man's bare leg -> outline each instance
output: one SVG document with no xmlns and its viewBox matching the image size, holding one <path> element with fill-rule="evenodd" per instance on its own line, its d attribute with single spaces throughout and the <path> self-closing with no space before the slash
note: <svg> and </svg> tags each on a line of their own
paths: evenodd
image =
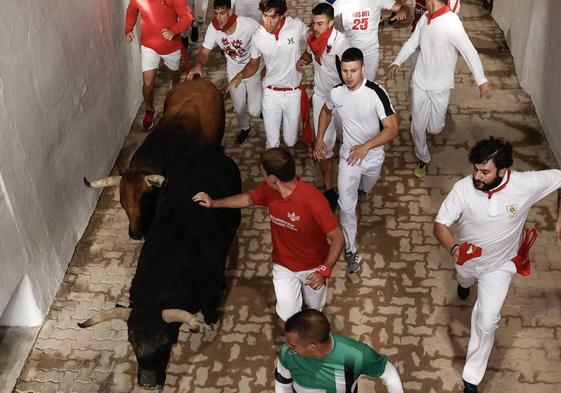
<svg viewBox="0 0 561 393">
<path fill-rule="evenodd" d="M 180 71 L 178 70 L 176 71 L 171 71 L 171 73 L 172 87 L 174 87 L 178 82 L 179 84 L 180 78 Z"/>
<path fill-rule="evenodd" d="M 146 111 L 154 111 L 154 88 L 157 69 L 152 70 L 143 71 L 143 97 Z"/>
</svg>

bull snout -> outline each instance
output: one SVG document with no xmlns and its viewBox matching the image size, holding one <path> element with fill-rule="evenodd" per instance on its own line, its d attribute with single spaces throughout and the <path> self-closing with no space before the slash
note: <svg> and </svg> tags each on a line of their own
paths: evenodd
<svg viewBox="0 0 561 393">
<path fill-rule="evenodd" d="M 165 376 L 166 378 L 165 372 L 161 372 L 153 370 L 139 369 L 137 376 L 138 380 L 138 384 L 142 389 L 151 390 L 161 390 L 165 383 Z"/>
<path fill-rule="evenodd" d="M 129 227 L 129 237 L 134 240 L 142 240 L 143 238 L 143 234 L 138 230 L 134 230 Z"/>
</svg>

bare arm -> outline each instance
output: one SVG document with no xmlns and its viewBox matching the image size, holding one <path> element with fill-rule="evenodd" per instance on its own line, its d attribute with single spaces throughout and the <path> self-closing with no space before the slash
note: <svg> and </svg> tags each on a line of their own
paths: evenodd
<svg viewBox="0 0 561 393">
<path fill-rule="evenodd" d="M 321 110 L 318 123 L 318 130 L 317 134 L 314 148 L 313 155 L 316 160 L 322 160 L 327 158 L 327 147 L 323 140 L 325 133 L 331 121 L 332 115 L 332 111 L 324 104 Z"/>
<path fill-rule="evenodd" d="M 345 245 L 344 237 L 342 231 L 338 225 L 337 228 L 327 234 L 326 236 L 330 243 L 330 247 L 328 251 L 328 254 L 323 264 L 325 266 L 331 269 L 335 265 L 341 254 Z M 315 290 L 319 290 L 325 283 L 327 279 L 322 276 L 316 272 L 312 272 L 307 278 L 306 284 L 310 287 Z"/>
<path fill-rule="evenodd" d="M 227 92 L 234 87 L 238 87 L 242 80 L 250 77 L 254 75 L 258 71 L 260 63 L 260 57 L 258 58 L 252 58 L 246 65 L 243 70 L 238 73 L 229 83 L 226 89 Z"/>
<path fill-rule="evenodd" d="M 207 194 L 203 192 L 199 192 L 192 198 L 194 202 L 198 202 L 202 206 L 208 208 L 242 208 L 247 207 L 253 204 L 249 193 L 243 193 L 220 199 L 214 200 Z"/>
<path fill-rule="evenodd" d="M 296 66 L 298 70 L 298 71 L 303 72 L 304 67 L 312 62 L 312 56 L 308 51 L 304 51 L 300 58 L 297 62 Z"/>
<path fill-rule="evenodd" d="M 198 54 L 194 65 L 191 69 L 189 73 L 187 74 L 186 79 L 189 80 L 193 79 L 193 78 L 195 74 L 200 74 L 202 77 L 202 66 L 206 64 L 209 60 L 210 55 L 211 51 L 210 49 L 203 47 L 202 46 Z"/>
<path fill-rule="evenodd" d="M 435 222 L 433 229 L 433 234 L 440 244 L 443 247 L 449 252 L 451 251 L 455 244 L 457 244 L 457 241 L 447 226 L 437 222 Z M 457 261 L 459 248 L 455 246 L 455 249 L 452 255 L 455 261 Z"/>
<path fill-rule="evenodd" d="M 387 144 L 398 135 L 398 123 L 396 114 L 393 114 L 383 119 L 382 123 L 384 127 L 382 131 L 377 135 L 375 137 L 360 145 L 353 146 L 347 159 L 347 164 L 352 165 L 361 162 L 371 149 Z"/>
</svg>

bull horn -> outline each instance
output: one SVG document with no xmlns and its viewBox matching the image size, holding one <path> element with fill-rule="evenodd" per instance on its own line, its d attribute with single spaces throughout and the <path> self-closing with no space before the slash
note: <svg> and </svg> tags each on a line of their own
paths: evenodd
<svg viewBox="0 0 561 393">
<path fill-rule="evenodd" d="M 163 309 L 162 312 L 162 319 L 167 323 L 172 323 L 177 322 L 186 323 L 190 328 L 195 329 L 199 328 L 201 322 L 200 318 L 184 310 L 178 309 Z"/>
<path fill-rule="evenodd" d="M 88 179 L 84 177 L 83 180 L 85 185 L 90 188 L 100 188 L 112 186 L 118 186 L 120 182 L 121 178 L 121 176 L 111 176 L 109 177 L 108 177 L 93 181 L 88 181 Z"/>
<path fill-rule="evenodd" d="M 161 175 L 147 175 L 146 177 L 145 175 L 145 180 L 148 186 L 161 187 L 165 180 L 165 177 Z"/>
<path fill-rule="evenodd" d="M 84 322 L 82 323 L 78 323 L 79 328 L 85 328 L 93 326 L 98 324 L 104 322 L 115 319 L 120 320 L 128 321 L 132 310 L 131 308 L 123 307 L 118 307 L 113 309 L 99 312 Z"/>
</svg>

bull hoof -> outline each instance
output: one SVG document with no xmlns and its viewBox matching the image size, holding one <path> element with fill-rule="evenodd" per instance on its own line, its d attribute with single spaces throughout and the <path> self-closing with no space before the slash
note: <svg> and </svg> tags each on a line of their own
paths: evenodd
<svg viewBox="0 0 561 393">
<path fill-rule="evenodd" d="M 85 186 L 89 188 L 91 188 L 91 184 L 86 177 L 83 177 L 83 181 Z"/>
<path fill-rule="evenodd" d="M 202 336 L 203 341 L 207 342 L 211 342 L 215 340 L 221 327 L 221 322 L 219 319 L 219 321 L 213 324 L 209 325 L 205 324 L 204 326 L 203 337 Z"/>
</svg>

